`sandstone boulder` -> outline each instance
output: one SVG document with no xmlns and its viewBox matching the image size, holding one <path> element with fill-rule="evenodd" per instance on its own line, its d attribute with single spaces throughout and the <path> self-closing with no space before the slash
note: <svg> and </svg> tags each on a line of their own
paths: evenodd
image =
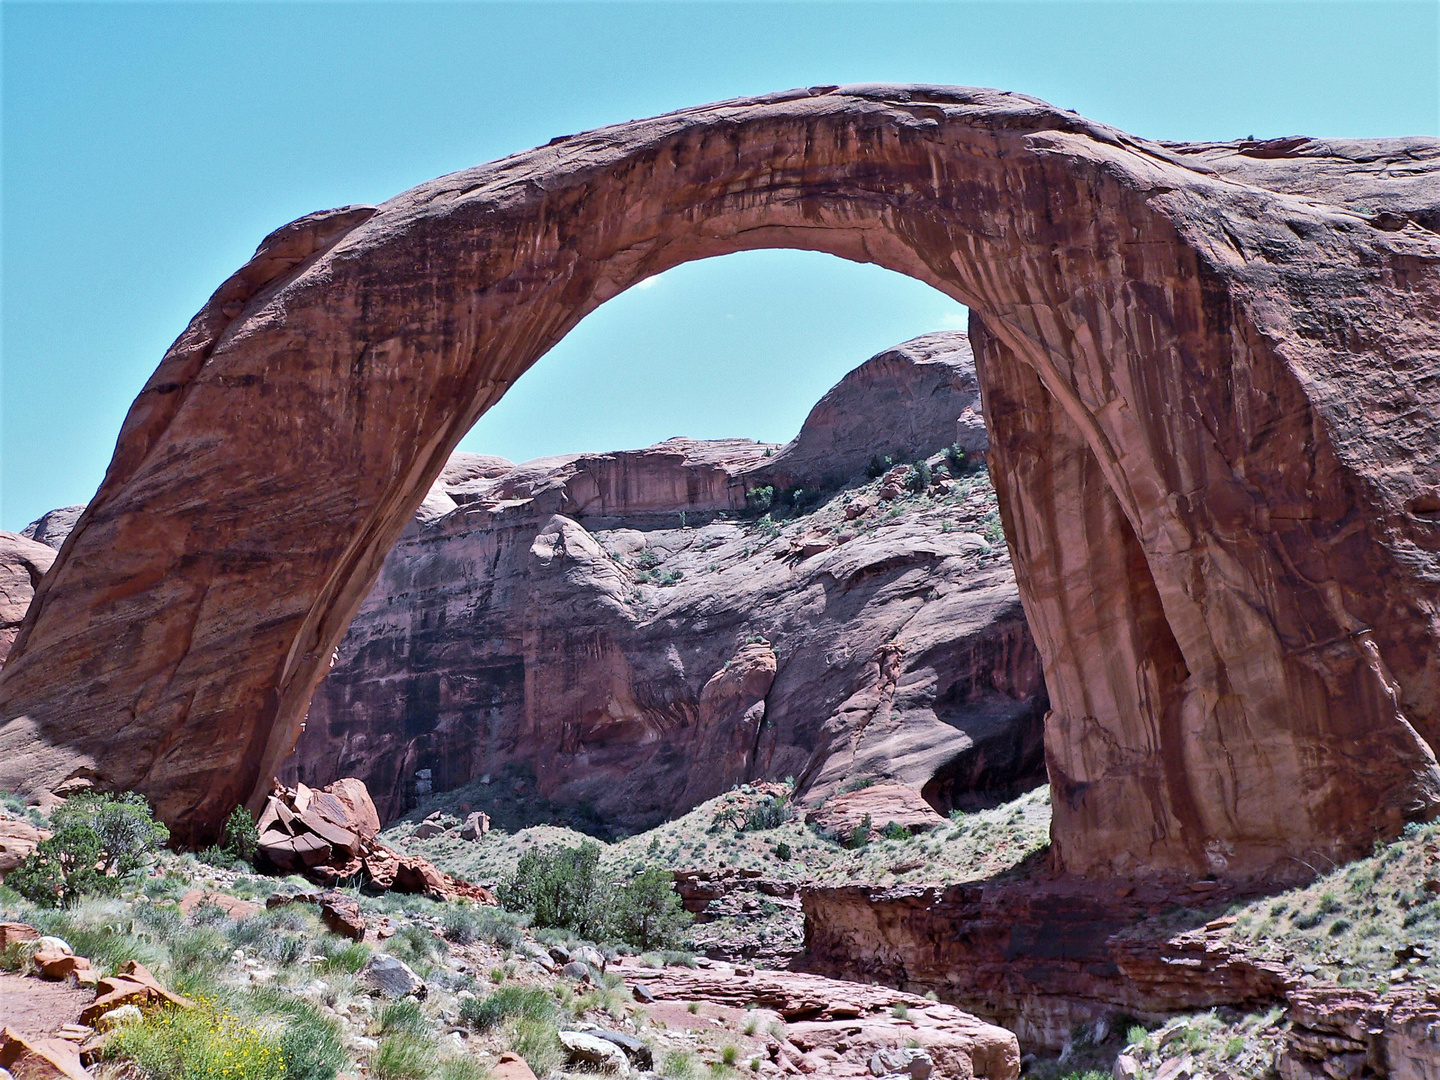
<svg viewBox="0 0 1440 1080">
<path fill-rule="evenodd" d="M 15 819 L 0 817 L 0 881 L 34 851 L 40 842 L 50 837 L 50 832 Z"/>
<path fill-rule="evenodd" d="M 670 967 L 655 969 L 626 966 L 616 968 L 637 992 L 642 985 L 654 999 L 708 1002 L 737 1009 L 759 1008 L 773 1011 L 786 1021 L 785 1044 L 796 1057 L 824 1052 L 824 1075 L 839 1077 L 874 1077 L 871 1063 L 880 1054 L 906 1045 L 920 1050 L 930 1059 L 936 1075 L 1011 1080 L 1020 1074 L 1019 1045 L 1014 1034 L 984 1022 L 958 1008 L 881 986 L 832 980 L 808 974 L 758 970 L 743 974 L 726 964 L 697 969 Z"/>
<path fill-rule="evenodd" d="M 567 1055 L 570 1064 L 588 1072 L 597 1072 L 627 1077 L 630 1073 L 628 1058 L 623 1049 L 615 1043 L 587 1032 L 559 1031 L 558 1038 Z"/>
<path fill-rule="evenodd" d="M 489 833 L 491 825 L 489 816 L 482 812 L 477 811 L 469 814 L 460 830 L 460 838 L 471 842 L 481 840 Z"/>
<path fill-rule="evenodd" d="M 92 1075 L 81 1063 L 79 1050 L 73 1042 L 59 1038 L 26 1038 L 6 1027 L 0 1027 L 0 1067 L 8 1071 L 15 1080 L 92 1080 Z"/>
<path fill-rule="evenodd" d="M 80 1022 L 91 1026 L 97 1018 L 120 1006 L 135 1005 L 142 1008 L 163 1005 L 185 1008 L 194 1007 L 192 1002 L 165 989 L 144 966 L 133 960 L 124 963 L 116 974 L 98 980 L 95 1000 L 81 1012 Z"/>
<path fill-rule="evenodd" d="M 300 872 L 320 884 L 331 885 L 360 876 L 373 888 L 425 894 L 442 901 L 464 897 L 489 906 L 497 902 L 492 892 L 444 873 L 422 858 L 397 853 L 375 840 L 376 814 L 363 783 L 351 777 L 315 791 L 300 783 L 294 790 L 278 786 L 272 791 L 256 825 L 259 834 L 258 857 L 261 863 L 285 872 Z M 338 932 L 364 935 L 364 920 L 348 909 L 331 914 Z M 323 904 L 325 895 L 303 899 Z M 343 894 L 333 893 L 333 899 L 344 900 Z"/>
<path fill-rule="evenodd" d="M 427 986 L 421 978 L 402 961 L 385 953 L 375 953 L 366 962 L 359 972 L 358 978 L 379 995 L 391 999 L 397 999 L 412 996 L 423 999 L 427 993 Z"/>
<path fill-rule="evenodd" d="M 536 1080 L 535 1075 L 523 1058 L 511 1052 L 506 1052 L 501 1055 L 491 1070 L 491 1074 L 494 1080 Z"/>
<path fill-rule="evenodd" d="M 819 826 L 825 833 L 837 837 L 850 837 L 859 829 L 867 829 L 866 839 L 873 839 L 890 826 L 897 826 L 910 834 L 925 832 L 945 824 L 945 820 L 913 789 L 895 784 L 876 784 L 832 796 L 818 807 L 807 812 L 806 820 Z"/>
<path fill-rule="evenodd" d="M 23 529 L 19 535 L 49 547 L 58 552 L 74 527 L 85 508 L 84 503 L 60 508 L 49 511 Z"/>
</svg>

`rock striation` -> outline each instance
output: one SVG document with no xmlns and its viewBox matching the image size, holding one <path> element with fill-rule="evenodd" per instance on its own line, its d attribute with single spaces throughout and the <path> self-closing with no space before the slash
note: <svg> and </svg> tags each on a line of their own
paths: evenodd
<svg viewBox="0 0 1440 1080">
<path fill-rule="evenodd" d="M 318 212 L 277 230 L 214 295 L 162 360 L 128 415 L 106 478 L 37 591 L 0 680 L 0 784 L 40 795 L 77 778 L 146 792 L 182 842 L 214 833 L 237 800 L 258 804 L 297 737 L 314 690 L 397 540 L 473 421 L 590 310 L 639 281 L 688 260 L 765 246 L 818 249 L 912 275 L 969 305 L 994 476 L 1022 598 L 1045 669 L 1056 866 L 1072 873 L 1282 877 L 1317 859 L 1342 859 L 1440 808 L 1440 535 L 1440 382 L 1432 377 L 1440 347 L 1440 143 L 1433 139 L 1172 146 L 1147 142 L 1023 96 L 963 87 L 859 85 L 801 90 L 696 108 L 591 132 L 427 183 L 382 204 Z"/>
<path fill-rule="evenodd" d="M 55 550 L 18 534 L 0 532 L 0 666 L 4 663 L 18 633 L 20 625 L 42 577 L 53 563 L 56 556 Z"/>
<path fill-rule="evenodd" d="M 1281 1080 L 1331 1080 L 1335 1077 L 1400 1080 L 1437 1080 L 1440 1076 L 1440 991 L 1398 990 L 1382 995 L 1357 989 L 1317 988 L 1297 990 L 1288 995 L 1290 1028 L 1277 1067 Z"/>
<path fill-rule="evenodd" d="M 732 1008 L 766 1010 L 782 1019 L 784 1035 L 772 1035 L 771 1056 L 785 1074 L 815 1074 L 830 1077 L 871 1077 L 888 1075 L 870 1063 L 907 1047 L 923 1050 L 934 1065 L 936 1076 L 1013 1080 L 1020 1072 L 1020 1052 L 1016 1036 L 949 1005 L 879 986 L 842 982 L 809 974 L 736 968 L 718 963 L 698 970 L 678 967 L 652 968 L 621 966 L 613 967 L 631 987 L 645 987 L 646 1000 L 707 1002 Z"/>
<path fill-rule="evenodd" d="M 1213 882 L 1197 882 L 1186 892 L 1151 884 L 1109 889 L 1076 879 L 993 880 L 950 886 L 907 885 L 888 888 L 864 885 L 801 888 L 806 944 L 800 967 L 837 979 L 880 982 L 915 994 L 928 992 L 1016 1033 L 1027 1048 L 1060 1052 L 1077 1026 L 1121 1013 L 1150 1021 L 1224 1005 L 1252 1009 L 1283 1002 L 1300 977 L 1279 965 L 1254 960 L 1225 938 L 1226 919 L 1206 921 L 1197 909 L 1219 906 L 1234 895 Z M 1178 911 L 1183 922 L 1178 930 L 1172 920 Z"/>
<path fill-rule="evenodd" d="M 540 460 L 516 467 L 457 453 L 389 557 L 310 705 L 304 732 L 280 776 L 287 783 L 323 784 L 343 775 L 362 778 L 388 821 L 429 793 L 450 790 L 488 774 L 533 776 L 540 795 L 558 804 L 589 807 L 608 824 L 638 830 L 675 816 L 740 782 L 796 776 L 804 796 L 817 802 L 846 782 L 883 777 L 923 791 L 944 811 L 965 799 L 1004 798 L 1043 782 L 1043 682 L 1003 546 L 976 534 L 994 507 L 984 475 L 928 493 L 852 513 L 864 500 L 841 496 L 780 526 L 757 520 L 750 491 L 833 488 L 860 477 L 877 451 L 913 462 L 955 442 L 957 419 L 978 409 L 973 365 L 965 334 L 931 334 L 868 359 L 827 394 L 792 442 L 778 449 L 743 440 L 671 441 L 644 450 Z M 983 430 L 966 444 L 983 454 Z"/>
</svg>

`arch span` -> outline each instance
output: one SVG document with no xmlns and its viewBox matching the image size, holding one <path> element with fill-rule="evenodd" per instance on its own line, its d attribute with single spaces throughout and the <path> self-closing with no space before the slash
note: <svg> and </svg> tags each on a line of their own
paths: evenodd
<svg viewBox="0 0 1440 1080">
<path fill-rule="evenodd" d="M 1439 727 L 1440 446 L 1431 419 L 1440 410 L 1438 241 L 1435 143 L 1375 144 L 1370 158 L 1407 166 L 1364 173 L 1297 143 L 1261 151 L 1150 144 L 1020 95 L 962 88 L 858 86 L 812 89 L 697 108 L 572 137 L 422 185 L 381 205 L 317 213 L 276 231 L 191 322 L 132 406 L 104 482 L 40 587 L 0 683 L 0 784 L 34 791 L 88 782 L 145 791 L 183 839 L 211 834 L 234 803 L 257 797 L 298 734 L 310 696 L 389 548 L 468 426 L 589 310 L 646 277 L 688 260 L 762 247 L 799 247 L 875 263 L 925 281 L 970 307 L 1005 523 L 1055 708 L 1047 723 L 1057 864 L 1073 872 L 1266 873 L 1317 850 L 1335 858 L 1440 806 L 1440 774 L 1430 748 Z"/>
</svg>

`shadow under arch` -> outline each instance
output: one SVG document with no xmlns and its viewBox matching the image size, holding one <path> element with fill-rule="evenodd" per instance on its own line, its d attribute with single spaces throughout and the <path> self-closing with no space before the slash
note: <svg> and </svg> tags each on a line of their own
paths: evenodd
<svg viewBox="0 0 1440 1080">
<path fill-rule="evenodd" d="M 296 737 L 311 695 L 389 548 L 464 433 L 516 378 L 593 308 L 647 277 L 689 260 L 754 248 L 795 246 L 880 265 L 926 282 L 969 307 L 1005 525 L 1054 708 L 1047 725 L 1058 867 L 1078 873 L 1266 873 L 1301 851 L 1350 852 L 1440 805 L 1440 776 L 1429 744 L 1440 725 L 1440 616 L 1415 601 L 1440 570 L 1400 549 L 1423 529 L 1395 511 L 1415 484 L 1440 481 L 1440 451 L 1431 438 L 1409 478 L 1378 486 L 1357 461 L 1374 430 L 1342 430 L 1327 402 L 1339 381 L 1377 398 L 1396 394 L 1374 371 L 1435 335 L 1440 299 L 1434 272 L 1405 274 L 1400 238 L 1324 206 L 1216 175 L 1209 166 L 1022 96 L 962 88 L 863 86 L 805 90 L 708 106 L 591 132 L 422 185 L 381 205 L 315 213 L 273 233 L 192 321 L 131 407 L 105 480 L 40 587 L 0 680 L 0 784 L 33 792 L 89 783 L 146 792 L 183 842 L 211 836 L 235 803 L 259 798 Z M 1357 341 L 1342 324 L 1360 314 L 1386 331 Z"/>
</svg>

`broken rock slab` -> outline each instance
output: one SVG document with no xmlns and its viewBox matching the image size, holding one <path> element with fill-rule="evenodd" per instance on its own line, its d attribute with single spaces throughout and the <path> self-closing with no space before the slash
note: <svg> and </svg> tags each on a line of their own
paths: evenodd
<svg viewBox="0 0 1440 1080">
<path fill-rule="evenodd" d="M 427 993 L 426 984 L 408 965 L 396 958 L 383 953 L 376 953 L 369 958 L 359 972 L 360 980 L 378 994 L 389 999 L 397 999 L 410 996 L 423 1000 Z"/>
<path fill-rule="evenodd" d="M 78 1047 L 68 1040 L 56 1038 L 46 1039 L 25 1038 L 7 1027 L 0 1029 L 0 1069 L 7 1070 L 15 1080 L 93 1080 L 93 1076 L 82 1064 Z"/>
<path fill-rule="evenodd" d="M 567 1055 L 570 1064 L 592 1071 L 621 1076 L 630 1076 L 629 1061 L 623 1048 L 615 1043 L 591 1033 L 571 1031 L 559 1031 L 558 1038 Z"/>
<path fill-rule="evenodd" d="M 96 1000 L 80 1014 L 80 1022 L 92 1026 L 97 1019 L 114 1009 L 126 1005 L 144 1007 L 165 1004 L 187 1009 L 193 1007 L 193 1002 L 164 988 L 144 966 L 134 960 L 124 963 L 117 974 L 98 980 Z"/>
</svg>

